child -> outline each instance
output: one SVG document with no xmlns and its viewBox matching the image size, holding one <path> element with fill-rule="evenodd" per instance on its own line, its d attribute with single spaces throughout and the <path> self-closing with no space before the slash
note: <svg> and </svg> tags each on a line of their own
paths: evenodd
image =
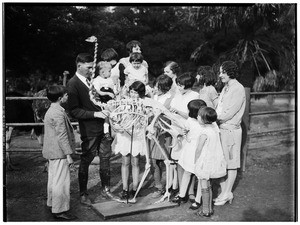
<svg viewBox="0 0 300 225">
<path fill-rule="evenodd" d="M 197 71 L 198 84 L 200 87 L 199 93 L 200 97 L 200 99 L 204 100 L 207 104 L 207 106 L 215 109 L 217 105 L 218 99 L 218 94 L 214 86 L 215 82 L 213 73 L 210 67 L 208 66 L 200 66 Z"/>
<path fill-rule="evenodd" d="M 52 214 L 56 219 L 71 220 L 76 219 L 76 217 L 67 212 L 70 208 L 70 168 L 75 167 L 71 155 L 75 149 L 75 137 L 73 132 L 73 128 L 70 121 L 65 112 L 64 108 L 61 107 L 61 104 L 66 102 L 68 98 L 65 87 L 61 85 L 56 86 L 50 86 L 47 90 L 47 97 L 51 102 L 50 108 L 46 112 L 44 120 L 44 128 L 45 132 L 44 137 L 43 152 L 42 150 L 43 157 L 49 160 L 47 194 L 47 206 L 52 208 Z"/>
<path fill-rule="evenodd" d="M 174 113 L 184 120 L 184 121 L 189 117 L 188 114 L 188 108 L 187 106 L 190 101 L 195 99 L 199 99 L 199 94 L 196 92 L 192 90 L 192 88 L 195 82 L 195 78 L 191 75 L 192 74 L 188 72 L 183 74 L 176 78 L 178 92 L 177 92 L 172 100 L 171 104 L 171 108 L 170 111 Z M 182 149 L 177 146 L 175 146 L 172 150 L 171 155 L 172 159 L 177 160 L 178 160 L 181 154 L 181 150 Z M 192 181 L 190 185 L 189 193 L 189 197 L 191 201 L 194 201 L 195 197 L 194 192 L 194 188 L 195 178 L 192 178 Z M 183 170 L 180 165 L 177 167 L 178 175 L 178 179 L 180 185 L 183 173 Z"/>
<path fill-rule="evenodd" d="M 131 54 L 134 53 L 142 53 L 141 48 L 141 43 L 139 41 L 133 40 L 129 42 L 126 45 L 126 49 L 129 55 L 128 57 L 122 58 L 121 58 L 119 62 L 124 65 L 125 68 L 130 65 L 130 63 L 129 59 Z M 143 66 L 145 66 L 148 70 L 148 65 L 146 61 L 144 59 L 142 62 Z"/>
<path fill-rule="evenodd" d="M 138 186 L 139 170 L 139 155 L 145 155 L 147 150 L 147 145 L 145 132 L 147 131 L 145 126 L 145 131 L 133 130 L 133 136 L 131 139 L 131 132 L 127 133 L 126 131 L 122 132 L 117 132 L 114 140 L 112 144 L 112 148 L 115 154 L 121 153 L 122 157 L 122 162 L 121 173 L 123 185 L 123 190 L 121 194 L 121 198 L 125 199 L 129 198 L 129 166 L 132 162 L 132 173 L 133 185 L 131 195 L 134 196 L 136 192 Z M 129 98 L 143 100 L 145 96 L 145 85 L 140 81 L 135 81 L 129 88 Z M 130 162 L 131 155 L 133 160 Z"/>
<path fill-rule="evenodd" d="M 100 101 L 105 103 L 114 98 L 116 96 L 114 95 L 115 85 L 113 80 L 111 77 L 111 65 L 109 62 L 101 61 L 97 64 L 96 71 L 99 75 L 94 79 L 93 84 L 96 91 L 100 96 L 99 97 Z M 104 127 L 104 132 L 105 136 L 108 140 L 112 140 L 111 139 L 109 132 L 109 124 L 108 117 L 105 118 Z"/>
<path fill-rule="evenodd" d="M 190 182 L 193 174 L 195 173 L 194 170 L 195 165 L 194 162 L 195 153 L 199 136 L 200 136 L 201 130 L 202 129 L 197 120 L 199 108 L 206 107 L 206 103 L 202 100 L 196 99 L 189 102 L 187 106 L 189 112 L 189 116 L 185 123 L 185 127 L 187 130 L 186 138 L 182 142 L 181 154 L 179 158 L 178 163 L 184 171 L 183 172 L 182 178 L 180 182 L 180 191 L 179 195 L 174 198 L 172 201 L 179 204 L 188 200 L 185 198 L 188 188 Z M 194 180 L 191 184 L 194 185 Z"/>
<path fill-rule="evenodd" d="M 114 88 L 114 92 L 118 97 L 118 95 L 120 91 L 120 87 L 121 83 L 120 79 L 121 75 L 119 74 L 123 73 L 124 75 L 124 69 L 125 69 L 124 65 L 118 62 L 118 54 L 113 48 L 109 48 L 105 50 L 102 52 L 101 57 L 102 60 L 110 63 L 112 68 L 111 69 L 111 77 L 115 85 Z M 123 83 L 122 87 L 124 85 L 124 81 Z M 125 77 L 125 75 L 122 76 Z"/>
<path fill-rule="evenodd" d="M 226 175 L 226 163 L 223 151 L 220 140 L 219 129 L 215 122 L 216 122 L 217 118 L 217 114 L 215 110 L 209 107 L 204 107 L 199 110 L 198 115 L 198 121 L 202 126 L 201 132 L 197 149 L 195 155 L 195 174 L 198 178 L 200 182 L 201 186 L 202 202 L 203 203 L 202 210 L 197 213 L 201 216 L 209 217 L 213 214 L 212 205 L 212 191 L 210 183 L 210 179 L 214 178 L 218 178 L 222 177 Z"/>
<path fill-rule="evenodd" d="M 173 81 L 173 84 L 171 89 L 171 93 L 173 94 L 177 94 L 178 92 L 178 88 L 176 83 L 176 79 L 179 75 L 181 71 L 181 69 L 179 65 L 175 62 L 173 61 L 169 61 L 165 63 L 164 68 L 164 74 L 168 75 Z"/>
<path fill-rule="evenodd" d="M 97 64 L 96 70 L 96 74 L 98 74 L 98 76 L 93 80 L 93 84 L 96 90 L 96 91 L 100 96 L 100 101 L 105 103 L 114 98 L 115 97 L 114 92 L 114 87 L 115 85 L 113 80 L 111 77 L 111 65 L 109 62 L 101 61 Z"/>
<path fill-rule="evenodd" d="M 153 198 L 161 197 L 164 193 L 164 189 L 161 181 L 162 171 L 162 165 L 164 160 L 166 160 L 160 149 L 157 146 L 154 141 L 150 141 L 150 157 L 153 165 L 151 169 L 154 178 L 155 186 L 157 190 L 152 195 Z M 170 107 L 170 103 L 173 97 L 170 92 L 171 87 L 173 82 L 169 76 L 165 75 L 161 75 L 156 79 L 156 83 L 154 89 L 156 90 L 156 94 L 154 95 L 154 99 L 164 105 L 168 110 Z M 169 156 L 170 152 L 169 147 L 171 144 L 171 138 L 168 134 L 164 133 L 157 137 L 158 140 L 161 146 Z"/>
<path fill-rule="evenodd" d="M 150 95 L 151 97 L 152 89 L 148 84 L 148 69 L 143 65 L 142 64 L 143 61 L 143 57 L 141 53 L 134 52 L 136 53 L 132 53 L 129 58 L 130 64 L 125 68 L 124 72 L 127 77 L 125 83 L 126 81 L 126 86 L 128 87 L 135 81 L 140 81 L 144 83 L 146 87 L 146 95 Z"/>
<path fill-rule="evenodd" d="M 129 65 L 125 68 L 124 72 L 127 76 L 128 82 L 129 82 L 129 86 L 135 81 L 137 80 L 142 81 L 145 85 L 148 84 L 148 70 L 143 64 L 142 66 L 143 57 L 141 53 L 139 53 L 135 52 L 137 53 L 132 53 L 129 58 L 130 65 Z"/>
</svg>

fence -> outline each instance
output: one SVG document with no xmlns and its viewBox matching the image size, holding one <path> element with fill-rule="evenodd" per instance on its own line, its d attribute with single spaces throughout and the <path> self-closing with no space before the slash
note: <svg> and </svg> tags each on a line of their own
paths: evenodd
<svg viewBox="0 0 300 225">
<path fill-rule="evenodd" d="M 248 135 L 250 127 L 250 122 L 252 117 L 257 116 L 272 115 L 276 114 L 289 113 L 294 113 L 295 109 L 294 108 L 290 109 L 278 110 L 279 109 L 273 110 L 263 111 L 251 112 L 251 97 L 264 96 L 289 95 L 291 96 L 296 94 L 292 91 L 288 92 L 250 92 L 250 88 L 245 88 L 246 96 L 246 107 L 242 122 L 243 135 L 242 140 L 242 152 L 241 156 L 242 164 L 242 170 L 245 171 L 246 159 L 247 154 L 248 146 L 247 146 L 249 138 Z M 6 97 L 6 101 L 17 100 L 29 100 L 48 99 L 45 97 Z M 4 125 L 9 126 L 17 127 L 20 126 L 42 126 L 45 124 L 41 123 L 7 123 Z M 78 122 L 72 122 L 72 125 L 78 125 Z M 40 152 L 41 150 L 37 151 L 27 151 L 30 152 Z M 249 134 L 255 134 L 255 132 L 251 133 L 251 129 Z M 256 132 L 260 134 L 260 131 Z M 19 151 L 14 151 L 17 152 Z"/>
</svg>

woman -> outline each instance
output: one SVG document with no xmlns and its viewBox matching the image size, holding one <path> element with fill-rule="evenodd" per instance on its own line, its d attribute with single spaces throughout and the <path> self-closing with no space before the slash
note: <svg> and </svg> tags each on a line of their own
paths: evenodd
<svg viewBox="0 0 300 225">
<path fill-rule="evenodd" d="M 220 136 L 225 158 L 227 162 L 227 177 L 222 179 L 220 183 L 221 187 L 221 193 L 215 201 L 214 205 L 223 205 L 228 202 L 232 202 L 233 197 L 232 188 L 236 178 L 237 174 L 237 169 L 240 168 L 240 153 L 242 136 L 241 121 L 245 110 L 245 106 L 246 100 L 244 88 L 236 79 L 238 75 L 238 67 L 234 62 L 230 61 L 225 61 L 220 68 L 220 76 L 221 80 L 225 85 L 223 88 L 219 98 L 218 103 L 216 110 L 218 115 L 218 121 L 220 129 Z"/>
</svg>

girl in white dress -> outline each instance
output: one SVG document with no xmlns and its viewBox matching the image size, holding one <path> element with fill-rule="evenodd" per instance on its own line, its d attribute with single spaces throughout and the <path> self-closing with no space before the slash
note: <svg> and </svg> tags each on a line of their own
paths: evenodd
<svg viewBox="0 0 300 225">
<path fill-rule="evenodd" d="M 208 107 L 204 107 L 199 110 L 198 120 L 202 127 L 199 140 L 197 149 L 195 155 L 195 174 L 198 178 L 200 182 L 201 186 L 202 202 L 202 211 L 199 211 L 198 214 L 200 216 L 210 217 L 213 213 L 212 206 L 212 191 L 210 183 L 210 179 L 215 178 L 220 178 L 226 175 L 226 162 L 221 144 L 220 137 L 220 132 L 218 127 L 216 123 L 217 117 L 216 111 L 212 108 Z"/>
<path fill-rule="evenodd" d="M 196 92 L 192 90 L 192 88 L 195 82 L 195 77 L 192 76 L 191 73 L 187 72 L 188 73 L 183 73 L 183 74 L 176 78 L 177 86 L 179 92 L 175 95 L 171 103 L 171 107 L 170 111 L 174 113 L 178 116 L 178 118 L 184 121 L 189 117 L 188 115 L 189 111 L 187 106 L 190 101 L 195 99 L 199 99 L 199 94 Z M 179 160 L 179 158 L 181 154 L 181 148 L 177 145 L 172 149 L 171 154 L 171 158 L 174 160 Z M 192 178 L 188 194 L 191 201 L 193 202 L 195 198 L 194 190 L 195 178 Z M 180 185 L 182 177 L 183 173 L 183 169 L 181 167 L 181 166 L 177 166 L 178 176 L 178 181 Z"/>
<path fill-rule="evenodd" d="M 133 197 L 138 187 L 139 169 L 140 171 L 139 164 L 139 155 L 146 155 L 147 148 L 146 135 L 145 136 L 146 130 L 146 126 L 144 131 L 138 130 L 133 130 L 133 134 L 132 143 L 131 142 L 131 132 L 130 134 L 125 131 L 121 133 L 122 132 L 117 132 L 114 140 L 112 144 L 112 149 L 115 154 L 121 153 L 122 157 L 122 162 L 121 173 L 123 185 L 123 190 L 121 194 L 121 198 L 125 200 L 128 196 L 128 192 L 129 168 L 130 163 L 132 164 L 132 173 L 133 185 L 131 193 Z M 135 81 L 129 88 L 129 94 L 130 98 L 136 99 L 143 100 L 145 96 L 145 85 L 140 81 Z M 131 150 L 131 143 L 133 148 Z M 130 158 L 133 160 L 130 162 Z M 132 157 L 130 157 L 130 152 L 131 154 Z"/>
<path fill-rule="evenodd" d="M 189 116 L 184 125 L 186 129 L 186 136 L 182 143 L 181 155 L 180 155 L 178 163 L 182 168 L 184 170 L 182 178 L 180 184 L 180 191 L 179 195 L 174 198 L 172 201 L 179 204 L 188 200 L 185 198 L 190 181 L 192 176 L 195 172 L 194 170 L 195 166 L 195 154 L 198 142 L 199 137 L 201 133 L 201 127 L 197 119 L 199 108 L 206 107 L 206 103 L 203 100 L 197 99 L 189 102 L 188 104 Z"/>
</svg>

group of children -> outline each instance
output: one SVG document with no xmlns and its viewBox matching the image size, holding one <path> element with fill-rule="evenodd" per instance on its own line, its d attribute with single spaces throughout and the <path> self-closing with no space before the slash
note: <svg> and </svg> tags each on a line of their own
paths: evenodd
<svg viewBox="0 0 300 225">
<path fill-rule="evenodd" d="M 129 52 L 129 57 L 123 58 L 118 61 L 118 54 L 111 48 L 104 51 L 101 56 L 102 61 L 97 64 L 96 76 L 93 80 L 93 85 L 99 96 L 99 101 L 106 102 L 112 99 L 120 99 L 125 96 L 129 98 L 140 99 L 152 98 L 160 103 L 177 117 L 183 126 L 184 137 L 182 141 L 171 148 L 172 138 L 168 133 L 162 133 L 157 137 L 161 146 L 171 158 L 169 189 L 173 195 L 173 202 L 180 203 L 186 202 L 189 198 L 194 202 L 190 208 L 195 209 L 200 208 L 202 197 L 202 209 L 198 215 L 209 217 L 212 213 L 212 195 L 210 179 L 226 176 L 226 163 L 221 146 L 218 127 L 216 123 L 217 119 L 217 114 L 214 108 L 216 100 L 216 95 L 211 99 L 213 107 L 207 107 L 207 100 L 203 101 L 200 93 L 193 90 L 193 85 L 197 82 L 196 78 L 189 73 L 180 74 L 180 67 L 176 62 L 170 61 L 165 64 L 164 73 L 157 78 L 152 89 L 148 83 L 148 65 L 141 53 L 141 44 L 137 41 L 132 41 L 127 44 Z M 70 172 L 69 167 L 74 164 L 70 156 L 75 149 L 73 143 L 72 129 L 63 109 L 59 105 L 67 100 L 64 88 L 50 87 L 47 91 L 47 96 L 52 103 L 45 117 L 45 138 L 51 134 L 57 136 L 49 139 L 56 143 L 60 147 L 56 148 L 60 156 L 52 157 L 49 153 L 52 148 L 44 144 L 43 155 L 50 161 L 50 165 L 56 169 L 49 169 L 48 184 L 48 205 L 57 218 L 63 218 L 69 209 L 70 195 L 68 191 L 70 183 L 68 178 L 62 186 L 61 181 L 57 181 L 51 171 L 65 171 L 67 178 Z M 146 139 L 146 132 L 134 132 L 130 134 L 123 132 L 118 132 L 113 135 L 112 150 L 115 154 L 122 154 L 121 172 L 123 188 L 120 198 L 128 198 L 128 195 L 134 196 L 139 182 L 139 155 L 148 155 L 146 151 L 149 150 L 152 166 L 152 170 L 157 191 L 151 195 L 155 198 L 163 195 L 165 190 L 162 181 L 162 164 L 165 159 L 164 155 L 155 143 Z M 133 183 L 131 192 L 129 192 L 129 167 L 132 163 L 132 173 Z M 107 121 L 104 126 L 105 134 L 111 134 Z M 194 188 L 197 177 L 198 179 L 197 193 L 195 197 Z M 55 117 L 53 111 L 61 116 Z M 60 206 L 63 200 L 64 206 Z"/>
</svg>

